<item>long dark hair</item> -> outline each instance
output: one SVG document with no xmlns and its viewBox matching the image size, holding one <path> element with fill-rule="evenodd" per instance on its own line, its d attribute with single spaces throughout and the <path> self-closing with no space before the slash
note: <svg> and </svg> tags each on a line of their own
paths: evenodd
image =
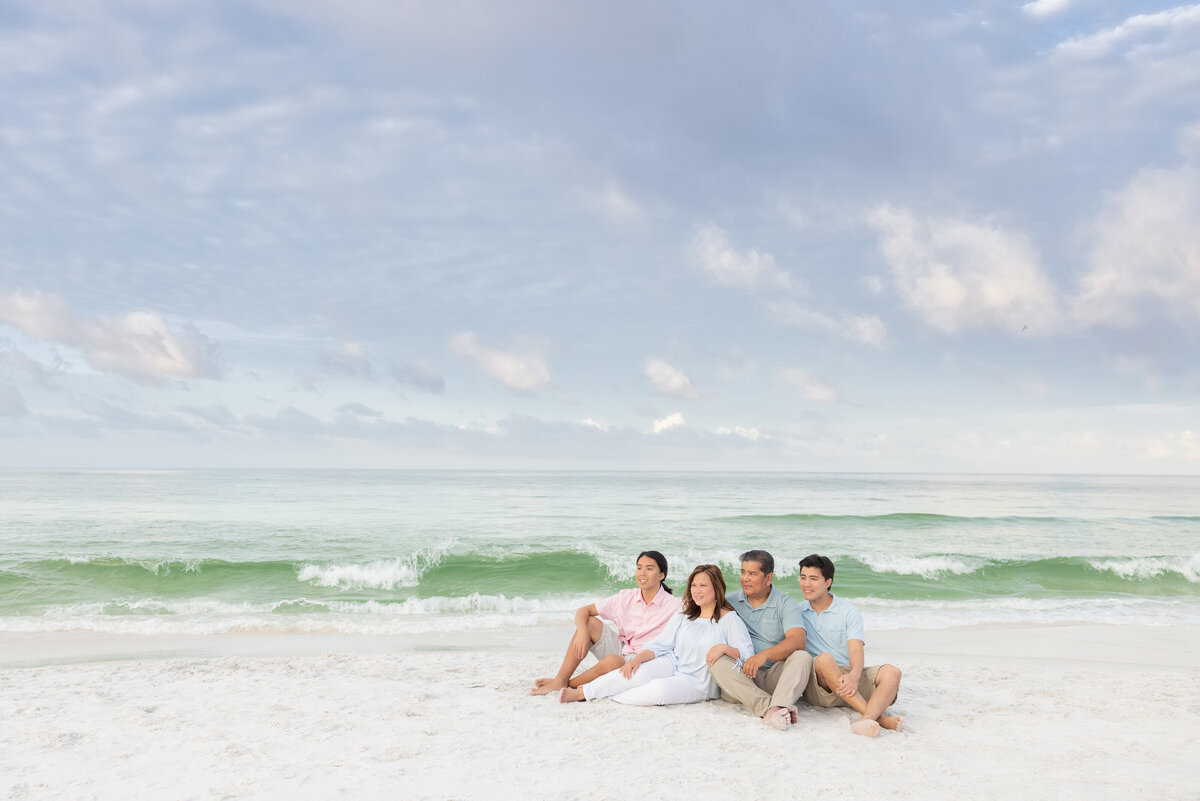
<svg viewBox="0 0 1200 801">
<path fill-rule="evenodd" d="M 643 557 L 648 557 L 654 560 L 663 575 L 661 586 L 668 594 L 674 594 L 670 587 L 666 585 L 665 581 L 668 571 L 668 565 L 666 557 L 660 552 L 653 550 L 648 550 L 640 553 L 635 561 L 635 563 Z"/>
<path fill-rule="evenodd" d="M 717 565 L 709 564 L 703 564 L 695 567 L 687 579 L 685 595 L 684 594 L 682 613 L 692 620 L 697 619 L 702 611 L 700 606 L 694 602 L 691 593 L 692 582 L 699 573 L 706 573 L 709 577 L 715 592 L 716 602 L 713 615 L 713 623 L 719 621 L 722 611 L 732 611 L 732 607 L 726 600 L 726 585 L 720 569 Z"/>
</svg>

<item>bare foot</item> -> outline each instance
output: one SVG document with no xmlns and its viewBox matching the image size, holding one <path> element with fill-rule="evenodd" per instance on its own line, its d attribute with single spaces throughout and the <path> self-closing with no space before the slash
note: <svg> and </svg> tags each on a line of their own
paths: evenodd
<svg viewBox="0 0 1200 801">
<path fill-rule="evenodd" d="M 877 737 L 880 730 L 880 724 L 873 720 L 864 718 L 857 721 L 851 725 L 851 732 L 869 737 Z"/>
<path fill-rule="evenodd" d="M 882 728 L 895 731 L 900 729 L 904 718 L 895 716 L 885 716 L 880 717 L 878 722 Z"/>
<path fill-rule="evenodd" d="M 585 700 L 584 692 L 582 689 L 566 687 L 559 690 L 559 699 L 560 703 L 583 701 Z"/>
<path fill-rule="evenodd" d="M 765 725 L 778 730 L 783 731 L 787 730 L 791 722 L 789 710 L 783 707 L 772 707 L 762 719 Z"/>
<path fill-rule="evenodd" d="M 562 689 L 565 685 L 556 678 L 540 678 L 535 681 L 535 688 L 529 691 L 529 695 L 545 695 Z"/>
<path fill-rule="evenodd" d="M 798 723 L 799 718 L 797 706 L 793 705 L 793 706 L 788 707 L 788 710 L 790 718 L 790 723 L 794 724 Z"/>
</svg>

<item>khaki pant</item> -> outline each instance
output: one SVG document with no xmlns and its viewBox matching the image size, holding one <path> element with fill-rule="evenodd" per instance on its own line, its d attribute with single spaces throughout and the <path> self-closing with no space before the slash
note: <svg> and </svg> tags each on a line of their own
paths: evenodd
<svg viewBox="0 0 1200 801">
<path fill-rule="evenodd" d="M 730 657 L 722 656 L 708 669 L 722 691 L 722 698 L 729 702 L 742 704 L 759 717 L 763 717 L 772 706 L 789 707 L 794 705 L 808 684 L 812 669 L 812 657 L 805 650 L 798 650 L 784 660 L 776 662 L 766 669 L 760 669 L 754 679 L 748 678 Z"/>
<path fill-rule="evenodd" d="M 820 686 L 817 675 L 814 671 L 804 690 L 803 695 L 805 701 L 811 705 L 828 708 L 849 706 L 844 699 L 832 692 Z M 860 676 L 858 687 L 859 693 L 865 700 L 869 700 L 876 686 L 877 675 L 880 665 L 865 668 Z M 843 675 L 850 672 L 849 666 L 839 666 Z"/>
</svg>

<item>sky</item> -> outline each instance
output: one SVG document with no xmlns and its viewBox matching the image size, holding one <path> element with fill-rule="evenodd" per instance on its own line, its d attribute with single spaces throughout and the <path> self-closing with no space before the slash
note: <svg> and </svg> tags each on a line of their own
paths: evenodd
<svg viewBox="0 0 1200 801">
<path fill-rule="evenodd" d="M 804 3 L 338 0 L 99 0 L 11 1 L 0 12 L 0 468 L 226 467 L 730 470 L 896 472 L 1194 474 L 1200 471 L 1200 4 L 1090 0 Z"/>
</svg>

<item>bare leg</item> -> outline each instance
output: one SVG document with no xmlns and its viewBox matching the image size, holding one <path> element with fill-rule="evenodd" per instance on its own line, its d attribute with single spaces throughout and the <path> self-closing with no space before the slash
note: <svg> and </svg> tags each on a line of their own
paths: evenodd
<svg viewBox="0 0 1200 801">
<path fill-rule="evenodd" d="M 560 690 L 567 686 L 572 675 L 586 656 L 576 658 L 574 648 L 574 637 L 568 645 L 564 659 L 557 674 L 553 677 L 535 679 L 535 688 L 530 691 L 529 695 L 543 695 Z M 590 617 L 588 624 L 588 634 L 592 644 L 598 641 L 603 631 L 603 623 L 599 617 Z"/>
<path fill-rule="evenodd" d="M 570 679 L 567 685 L 572 688 L 578 688 L 602 675 L 622 667 L 625 663 L 624 658 L 610 653 L 591 668 Z"/>
<path fill-rule="evenodd" d="M 876 676 L 876 687 L 869 702 L 858 692 L 848 698 L 842 698 L 847 705 L 863 717 L 851 726 L 853 732 L 870 736 L 877 736 L 880 727 L 894 730 L 899 729 L 903 719 L 881 714 L 896 697 L 901 675 L 900 670 L 890 665 L 883 665 Z M 826 689 L 831 689 L 842 676 L 841 669 L 830 654 L 826 653 L 817 657 L 814 661 L 814 669 L 817 673 L 820 684 Z"/>
</svg>

